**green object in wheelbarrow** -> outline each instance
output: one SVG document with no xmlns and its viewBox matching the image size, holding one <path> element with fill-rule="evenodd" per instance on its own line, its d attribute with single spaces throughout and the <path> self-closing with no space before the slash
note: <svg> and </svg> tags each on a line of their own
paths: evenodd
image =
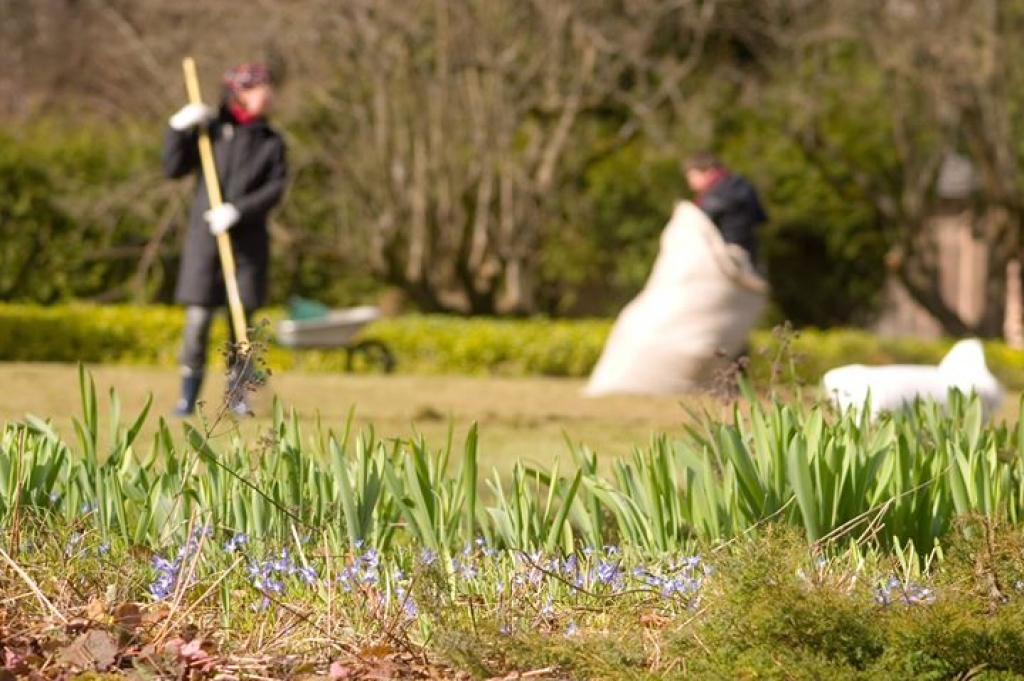
<svg viewBox="0 0 1024 681">
<path fill-rule="evenodd" d="M 316 301 L 296 296 L 291 296 L 287 303 L 289 318 L 295 320 L 319 319 L 327 317 L 330 311 L 329 307 Z"/>
</svg>

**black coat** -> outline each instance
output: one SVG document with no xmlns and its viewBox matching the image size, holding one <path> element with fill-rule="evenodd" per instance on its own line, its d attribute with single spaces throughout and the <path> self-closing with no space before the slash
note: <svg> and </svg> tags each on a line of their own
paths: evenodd
<svg viewBox="0 0 1024 681">
<path fill-rule="evenodd" d="M 267 219 L 269 212 L 280 200 L 285 189 L 287 172 L 285 145 L 282 137 L 262 119 L 239 126 L 227 111 L 222 110 L 218 119 L 211 124 L 209 129 L 223 202 L 232 204 L 240 211 L 240 219 L 229 231 L 236 267 L 236 275 L 241 301 L 247 312 L 260 307 L 265 300 L 269 267 L 269 237 Z M 226 292 L 216 242 L 203 215 L 210 206 L 199 158 L 196 130 L 180 132 L 168 127 L 165 133 L 162 149 L 162 166 L 166 177 L 177 178 L 194 173 L 196 177 L 189 222 L 183 247 L 175 298 L 180 304 L 213 307 L 226 305 Z"/>
<path fill-rule="evenodd" d="M 741 176 L 729 174 L 713 184 L 700 199 L 699 205 L 718 228 L 726 242 L 736 244 L 744 248 L 750 255 L 752 263 L 757 261 L 757 240 L 756 227 L 767 220 L 767 215 L 753 186 Z"/>
</svg>

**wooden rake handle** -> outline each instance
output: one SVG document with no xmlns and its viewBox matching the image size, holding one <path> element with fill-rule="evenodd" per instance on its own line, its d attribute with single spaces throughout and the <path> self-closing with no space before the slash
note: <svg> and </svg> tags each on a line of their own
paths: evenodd
<svg viewBox="0 0 1024 681">
<path fill-rule="evenodd" d="M 216 235 L 216 241 L 225 282 L 231 319 L 236 341 L 242 353 L 248 353 L 249 346 L 244 309 L 241 302 L 237 281 L 235 262 L 228 232 L 222 232 Z M 223 204 L 210 137 L 205 126 L 198 126 L 198 146 L 203 174 L 211 210 Z M 202 104 L 202 97 L 195 62 L 191 57 L 185 57 L 182 63 L 186 88 L 190 103 Z"/>
</svg>

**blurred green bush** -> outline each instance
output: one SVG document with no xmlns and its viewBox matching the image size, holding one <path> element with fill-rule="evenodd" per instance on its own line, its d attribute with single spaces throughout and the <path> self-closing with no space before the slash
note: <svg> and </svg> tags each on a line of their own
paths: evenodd
<svg viewBox="0 0 1024 681">
<path fill-rule="evenodd" d="M 596 363 L 613 322 L 607 319 L 578 320 L 469 318 L 434 315 L 408 315 L 374 322 L 363 329 L 355 339 L 376 339 L 388 345 L 397 360 L 397 372 L 425 374 L 434 373 L 586 377 Z M 174 365 L 181 328 L 181 310 L 168 306 L 93 305 L 77 304 L 48 306 L 0 304 L 0 361 L 81 362 Z M 935 341 L 901 338 L 883 338 L 861 330 L 776 329 L 755 331 L 750 338 L 747 375 L 758 386 L 815 385 L 827 369 L 844 364 L 937 363 L 954 342 L 953 338 Z M 344 349 L 291 350 L 275 344 L 272 325 L 287 314 L 276 307 L 261 315 L 253 339 L 260 344 L 266 363 L 274 370 L 345 371 L 347 358 Z M 995 340 L 984 342 L 989 367 L 1008 389 L 1024 388 L 1024 353 Z M 215 324 L 211 348 L 226 341 L 226 317 Z"/>
</svg>

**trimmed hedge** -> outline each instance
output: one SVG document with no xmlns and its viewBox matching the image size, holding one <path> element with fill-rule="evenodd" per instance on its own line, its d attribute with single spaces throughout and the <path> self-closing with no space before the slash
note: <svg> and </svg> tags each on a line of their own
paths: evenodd
<svg viewBox="0 0 1024 681">
<path fill-rule="evenodd" d="M 408 315 L 372 323 L 361 332 L 359 339 L 376 339 L 388 345 L 397 359 L 397 371 L 409 373 L 439 373 L 584 377 L 595 365 L 612 324 L 611 320 L 503 319 Z M 80 304 L 47 307 L 9 304 L 0 306 L 0 360 L 174 365 L 183 317 L 179 308 L 163 306 L 100 306 Z M 816 384 L 826 369 L 843 364 L 937 363 L 955 341 L 884 338 L 859 330 L 780 330 L 758 330 L 751 334 L 748 373 L 759 385 Z M 273 321 L 283 318 L 284 310 L 269 310 L 255 340 L 263 339 L 264 359 L 273 370 L 345 371 L 347 354 L 342 350 L 291 350 L 272 343 Z M 984 342 L 989 367 L 1008 389 L 1024 389 L 1024 353 L 995 340 Z M 226 341 L 226 319 L 214 325 L 211 349 Z M 211 352 L 211 360 L 219 361 L 219 353 Z"/>
<path fill-rule="evenodd" d="M 103 306 L 79 304 L 48 306 L 0 304 L 0 361 L 19 361 L 155 364 L 173 364 L 182 321 L 180 310 L 170 307 Z"/>
<path fill-rule="evenodd" d="M 805 383 L 817 383 L 824 372 L 830 368 L 851 363 L 861 363 L 871 365 L 904 363 L 909 364 L 938 364 L 957 339 L 929 340 L 881 337 L 862 330 L 846 329 L 826 330 L 804 329 L 791 333 L 777 329 L 773 331 L 758 331 L 751 335 L 751 368 L 755 379 L 766 380 L 774 366 L 784 380 L 795 375 L 797 379 Z M 988 367 L 1008 389 L 1024 389 L 1024 352 L 1009 347 L 1004 342 L 989 340 L 983 343 Z"/>
</svg>

